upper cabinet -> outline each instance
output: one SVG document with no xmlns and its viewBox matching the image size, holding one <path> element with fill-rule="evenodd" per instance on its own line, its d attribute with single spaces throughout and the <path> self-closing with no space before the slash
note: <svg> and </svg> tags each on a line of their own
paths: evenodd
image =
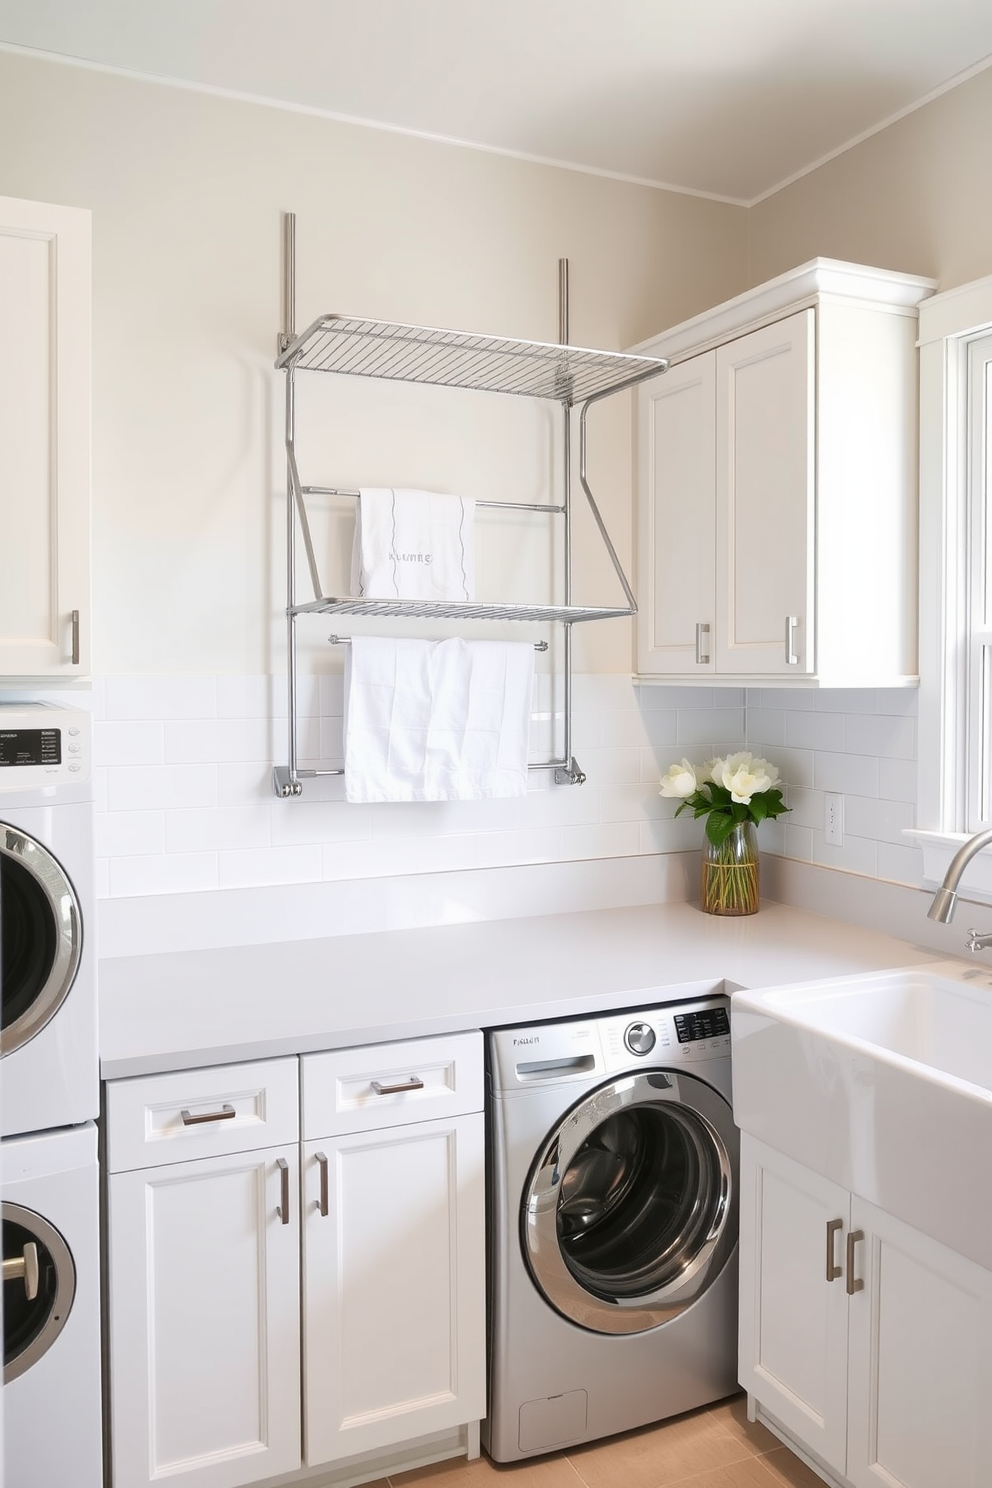
<svg viewBox="0 0 992 1488">
<path fill-rule="evenodd" d="M 90 365 L 91 354 L 90 213 L 80 209 L 0 197 L 0 547 L 7 558 L 0 594 L 0 679 L 82 680 L 90 671 Z"/>
<path fill-rule="evenodd" d="M 653 339 L 637 351 L 672 358 L 671 371 L 640 386 L 637 407 L 637 674 L 644 681 L 823 686 L 901 686 L 916 683 L 917 306 L 935 288 L 935 281 L 819 259 Z"/>
</svg>

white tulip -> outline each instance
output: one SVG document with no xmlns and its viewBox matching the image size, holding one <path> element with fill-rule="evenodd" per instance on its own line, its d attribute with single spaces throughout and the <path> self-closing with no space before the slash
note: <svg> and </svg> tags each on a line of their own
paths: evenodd
<svg viewBox="0 0 992 1488">
<path fill-rule="evenodd" d="M 660 785 L 660 794 L 664 797 L 687 798 L 697 789 L 697 779 L 695 767 L 684 757 L 679 763 L 673 764 L 661 778 Z"/>
</svg>

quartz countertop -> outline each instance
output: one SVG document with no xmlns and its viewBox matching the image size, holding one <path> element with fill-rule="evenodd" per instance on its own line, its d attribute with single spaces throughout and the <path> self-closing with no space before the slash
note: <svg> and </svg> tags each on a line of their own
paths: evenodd
<svg viewBox="0 0 992 1488">
<path fill-rule="evenodd" d="M 719 919 L 683 902 L 191 951 L 177 951 L 104 960 L 100 964 L 101 1072 L 106 1079 L 565 1017 L 659 1003 L 672 998 L 946 960 L 910 942 L 775 903 L 766 903 L 756 916 Z"/>
</svg>

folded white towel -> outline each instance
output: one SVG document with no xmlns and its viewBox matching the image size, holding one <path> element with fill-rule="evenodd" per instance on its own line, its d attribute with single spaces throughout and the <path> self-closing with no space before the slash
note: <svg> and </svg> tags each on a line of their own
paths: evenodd
<svg viewBox="0 0 992 1488">
<path fill-rule="evenodd" d="M 364 488 L 360 491 L 352 561 L 352 591 L 356 596 L 442 601 L 474 599 L 475 580 L 474 528 L 475 504 L 474 499 L 399 488 Z"/>
<path fill-rule="evenodd" d="M 346 662 L 344 736 L 346 798 L 349 802 L 457 800 L 512 797 L 525 795 L 535 653 L 531 644 L 450 639 L 438 642 L 358 636 L 353 637 Z"/>
</svg>

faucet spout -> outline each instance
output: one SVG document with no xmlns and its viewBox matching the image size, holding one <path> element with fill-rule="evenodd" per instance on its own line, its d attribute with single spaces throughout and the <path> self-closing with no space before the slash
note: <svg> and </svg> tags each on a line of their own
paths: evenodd
<svg viewBox="0 0 992 1488">
<path fill-rule="evenodd" d="M 975 834 L 965 842 L 957 852 L 948 867 L 941 885 L 936 892 L 927 913 L 927 917 L 940 923 L 948 923 L 952 919 L 957 899 L 956 890 L 965 869 L 973 857 L 984 848 L 992 844 L 992 827 Z"/>
</svg>

